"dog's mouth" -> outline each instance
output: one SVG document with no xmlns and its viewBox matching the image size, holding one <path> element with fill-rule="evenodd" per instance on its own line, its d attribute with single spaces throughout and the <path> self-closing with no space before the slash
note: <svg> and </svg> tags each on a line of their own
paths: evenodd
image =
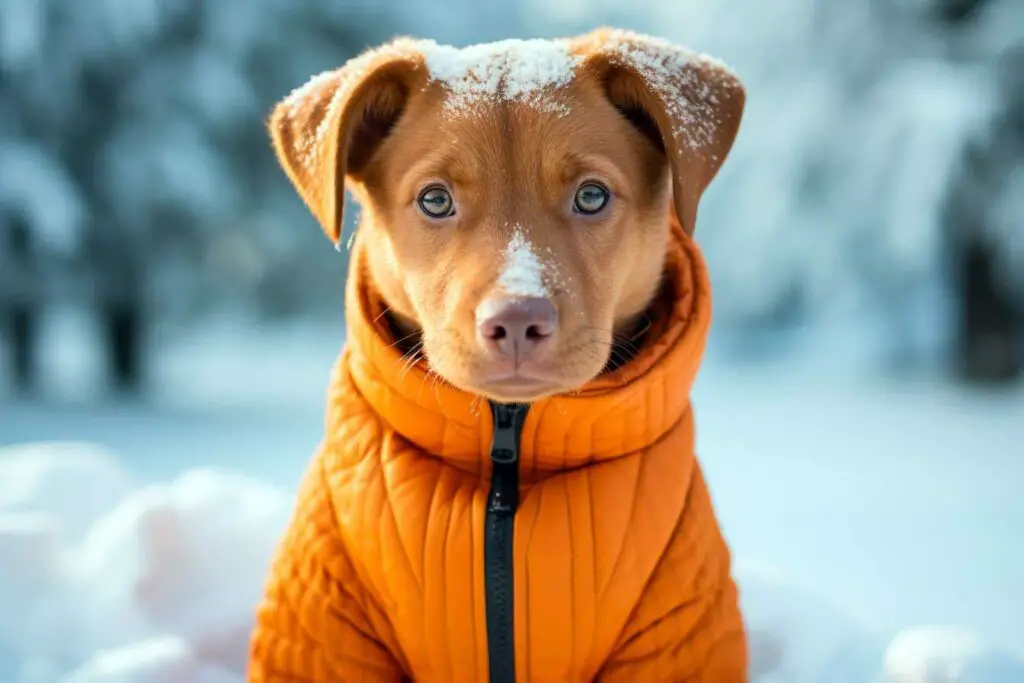
<svg viewBox="0 0 1024 683">
<path fill-rule="evenodd" d="M 558 393 L 564 390 L 564 379 L 557 377 L 549 377 L 539 373 L 532 373 L 521 370 L 511 373 L 497 373 L 481 378 L 475 382 L 480 389 L 478 392 L 500 400 L 528 402 L 534 401 L 541 397 Z"/>
<path fill-rule="evenodd" d="M 516 372 L 497 373 L 481 378 L 481 383 L 490 386 L 518 386 L 552 384 L 558 384 L 557 379 L 545 376 L 539 373 L 533 373 L 521 370 L 514 371 Z"/>
<path fill-rule="evenodd" d="M 441 380 L 458 388 L 496 400 L 507 402 L 533 402 L 545 397 L 579 390 L 592 376 L 571 381 L 559 370 L 560 364 L 547 362 L 504 363 L 498 362 L 491 364 L 486 370 L 473 372 L 459 382 L 431 363 L 424 344 L 422 329 L 411 331 L 387 314 L 386 318 L 396 346 L 403 354 L 403 362 L 409 366 L 426 361 L 431 373 Z M 624 366 L 637 354 L 652 330 L 652 318 L 649 310 L 639 317 L 624 331 L 613 336 L 607 360 L 595 376 L 611 373 Z"/>
</svg>

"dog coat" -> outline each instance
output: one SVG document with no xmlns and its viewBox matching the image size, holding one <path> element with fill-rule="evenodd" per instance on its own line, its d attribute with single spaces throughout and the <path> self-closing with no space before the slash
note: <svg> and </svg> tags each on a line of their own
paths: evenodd
<svg viewBox="0 0 1024 683">
<path fill-rule="evenodd" d="M 666 269 L 666 307 L 629 364 L 596 378 L 577 393 L 544 399 L 528 406 L 492 406 L 443 382 L 420 363 L 409 368 L 384 317 L 384 305 L 365 274 L 365 255 L 357 238 L 346 293 L 347 341 L 332 374 L 324 438 L 304 477 L 293 518 L 276 555 L 251 642 L 249 680 L 253 683 L 319 683 L 361 681 L 473 682 L 556 681 L 741 683 L 746 680 L 746 642 L 730 560 L 694 450 L 694 421 L 689 395 L 703 353 L 711 312 L 708 276 L 700 251 L 673 217 Z"/>
</svg>

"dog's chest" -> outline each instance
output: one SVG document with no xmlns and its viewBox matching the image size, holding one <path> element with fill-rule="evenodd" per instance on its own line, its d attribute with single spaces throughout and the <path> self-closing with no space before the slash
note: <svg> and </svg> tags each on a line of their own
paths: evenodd
<svg viewBox="0 0 1024 683">
<path fill-rule="evenodd" d="M 386 644 L 401 653 L 415 681 L 486 681 L 488 656 L 484 535 L 488 481 L 416 452 L 388 452 L 387 439 L 380 457 L 364 457 L 339 484 L 336 497 L 339 522 L 359 573 L 374 601 L 367 609 L 379 610 L 379 620 L 389 631 Z M 539 483 L 524 487 L 515 520 L 513 572 L 516 667 L 524 681 L 591 681 L 611 651 L 655 566 L 674 523 L 663 515 L 664 497 L 653 489 L 649 463 L 640 454 L 548 477 Z"/>
</svg>

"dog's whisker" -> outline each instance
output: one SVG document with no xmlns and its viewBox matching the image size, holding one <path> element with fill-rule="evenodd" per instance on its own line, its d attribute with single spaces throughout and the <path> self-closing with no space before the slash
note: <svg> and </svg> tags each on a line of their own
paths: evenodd
<svg viewBox="0 0 1024 683">
<path fill-rule="evenodd" d="M 421 332 L 417 331 L 396 340 L 390 344 L 389 344 L 387 348 L 393 348 L 402 344 L 410 339 L 421 336 Z"/>
<path fill-rule="evenodd" d="M 373 322 L 376 323 L 378 322 L 386 315 L 391 311 L 391 306 L 385 306 L 383 310 L 375 317 L 374 316 Z"/>
<path fill-rule="evenodd" d="M 412 359 L 403 369 L 400 373 L 398 380 L 403 382 L 405 378 L 411 370 L 415 366 L 418 359 Z"/>
<path fill-rule="evenodd" d="M 445 407 L 442 400 L 440 391 L 442 378 L 439 374 L 432 370 L 431 369 L 430 374 L 432 377 L 431 387 L 433 391 L 435 400 L 443 416 L 447 421 L 452 419 Z"/>
<path fill-rule="evenodd" d="M 403 354 L 401 358 L 403 365 L 408 363 L 412 359 L 418 359 L 419 353 L 422 347 L 422 344 L 416 344 Z"/>
<path fill-rule="evenodd" d="M 407 352 L 403 356 L 403 363 L 397 379 L 401 382 L 411 370 L 423 357 L 422 351 L 423 343 L 419 342 Z"/>
<path fill-rule="evenodd" d="M 421 378 L 420 383 L 417 389 L 417 402 L 419 402 L 422 396 L 422 391 L 425 386 L 429 387 L 433 385 L 434 377 L 439 376 L 437 372 L 428 364 L 425 369 L 425 372 Z M 438 401 L 438 405 L 440 406 L 440 401 Z"/>
<path fill-rule="evenodd" d="M 614 345 L 617 348 L 628 351 L 629 353 L 636 354 L 640 352 L 640 346 L 624 340 L 615 340 Z"/>
</svg>

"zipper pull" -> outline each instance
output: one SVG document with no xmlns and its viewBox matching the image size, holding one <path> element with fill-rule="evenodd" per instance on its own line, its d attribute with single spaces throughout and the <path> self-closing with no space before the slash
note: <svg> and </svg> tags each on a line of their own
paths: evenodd
<svg viewBox="0 0 1024 683">
<path fill-rule="evenodd" d="M 494 424 L 493 438 L 490 454 L 492 465 L 492 485 L 488 505 L 488 511 L 501 514 L 514 514 L 518 504 L 518 463 L 520 452 L 520 438 L 528 406 L 523 404 L 503 404 L 491 403 Z"/>
<path fill-rule="evenodd" d="M 519 404 L 492 404 L 492 412 L 494 424 L 493 435 L 490 457 L 493 463 L 513 463 L 518 460 L 519 452 L 519 441 L 524 420 L 527 406 Z"/>
</svg>

